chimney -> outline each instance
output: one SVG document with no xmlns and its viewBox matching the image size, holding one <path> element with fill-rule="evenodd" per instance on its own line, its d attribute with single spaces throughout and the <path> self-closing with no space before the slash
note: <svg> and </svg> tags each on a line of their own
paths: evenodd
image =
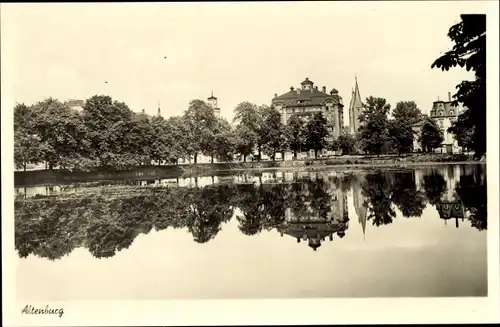
<svg viewBox="0 0 500 327">
<path fill-rule="evenodd" d="M 451 96 L 451 92 L 448 92 L 448 101 L 451 102 L 452 101 Z"/>
<path fill-rule="evenodd" d="M 291 85 L 290 90 L 293 91 L 294 89 L 293 85 L 292 87 Z"/>
<path fill-rule="evenodd" d="M 301 89 L 300 88 L 297 88 L 297 93 L 299 96 Z"/>
<path fill-rule="evenodd" d="M 145 109 L 142 109 L 142 113 L 144 114 L 145 113 Z"/>
<path fill-rule="evenodd" d="M 315 90 L 318 91 L 318 86 L 315 86 Z"/>
<path fill-rule="evenodd" d="M 274 97 L 275 98 L 277 98 L 277 94 L 275 92 Z"/>
<path fill-rule="evenodd" d="M 322 92 L 325 93 L 326 93 L 326 86 L 323 86 L 322 88 Z"/>
</svg>

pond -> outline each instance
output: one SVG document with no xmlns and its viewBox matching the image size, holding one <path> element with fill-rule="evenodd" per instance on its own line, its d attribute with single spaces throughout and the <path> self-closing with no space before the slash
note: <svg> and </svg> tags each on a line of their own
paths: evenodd
<svg viewBox="0 0 500 327">
<path fill-rule="evenodd" d="M 132 181 L 114 181 L 69 185 L 17 188 L 15 204 L 15 245 L 20 259 L 17 265 L 17 296 L 19 300 L 45 301 L 92 300 L 151 300 L 231 298 L 397 297 L 487 296 L 487 264 L 486 165 L 443 165 L 432 168 L 338 172 L 329 170 L 238 173 L 196 178 Z"/>
</svg>

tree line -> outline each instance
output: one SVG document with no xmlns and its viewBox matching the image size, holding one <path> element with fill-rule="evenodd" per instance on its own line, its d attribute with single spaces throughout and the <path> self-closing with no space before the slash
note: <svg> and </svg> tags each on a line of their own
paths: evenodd
<svg viewBox="0 0 500 327">
<path fill-rule="evenodd" d="M 222 117 L 216 117 L 211 106 L 201 100 L 192 100 L 183 115 L 166 118 L 133 112 L 125 103 L 113 100 L 110 96 L 97 95 L 86 100 L 81 112 L 56 99 L 50 98 L 32 105 L 16 104 L 14 111 L 14 158 L 17 169 L 26 168 L 27 163 L 45 163 L 50 170 L 56 167 L 72 170 L 87 170 L 95 167 L 120 169 L 153 164 L 177 164 L 179 159 L 189 159 L 196 163 L 200 154 L 222 161 L 232 161 L 241 155 L 245 162 L 248 155 L 253 155 L 259 161 L 264 153 L 274 161 L 278 152 L 284 161 L 285 151 L 291 151 L 296 159 L 298 153 L 313 150 L 316 158 L 321 150 L 330 150 L 345 154 L 365 153 L 378 154 L 392 152 L 407 153 L 413 150 L 413 133 L 411 125 L 421 117 L 420 111 L 414 102 L 399 102 L 393 113 L 394 119 L 389 120 L 387 115 L 390 108 L 385 99 L 368 97 L 361 118 L 361 131 L 356 135 L 343 134 L 331 143 L 325 139 L 329 135 L 326 118 L 319 112 L 306 121 L 295 115 L 284 125 L 280 111 L 265 105 L 258 106 L 249 102 L 242 102 L 234 110 L 235 115 L 232 124 Z M 424 148 L 431 150 L 442 143 L 442 133 L 434 122 L 429 119 L 425 122 L 421 138 Z"/>
</svg>

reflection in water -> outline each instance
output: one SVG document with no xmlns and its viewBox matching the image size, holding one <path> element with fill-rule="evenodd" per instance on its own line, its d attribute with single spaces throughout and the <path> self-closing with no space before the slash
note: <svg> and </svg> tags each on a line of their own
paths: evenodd
<svg viewBox="0 0 500 327">
<path fill-rule="evenodd" d="M 293 237 L 298 242 L 305 242 L 316 251 L 322 243 L 346 236 L 349 226 L 347 193 L 351 193 L 354 210 L 364 235 L 369 221 L 375 226 L 389 225 L 397 218 L 396 209 L 406 218 L 420 217 L 427 206 L 434 206 L 446 226 L 451 219 L 459 228 L 459 222 L 470 221 L 470 225 L 479 230 L 487 229 L 486 210 L 486 180 L 483 166 L 451 166 L 438 169 L 340 174 L 326 172 L 262 173 L 254 175 L 232 176 L 229 183 L 227 178 L 209 177 L 205 180 L 193 179 L 183 185 L 192 187 L 172 187 L 164 185 L 179 185 L 179 181 L 155 181 L 142 187 L 142 182 L 102 185 L 87 185 L 59 187 L 56 192 L 44 186 L 46 193 L 27 198 L 26 191 L 15 199 L 15 238 L 16 248 L 20 257 L 33 255 L 54 260 L 70 253 L 76 248 L 85 247 L 96 258 L 112 257 L 119 251 L 129 248 L 138 234 L 148 234 L 152 229 L 163 230 L 168 228 L 183 229 L 191 234 L 196 243 L 205 243 L 214 239 L 225 224 L 234 217 L 242 234 L 249 236 L 258 234 L 264 231 L 272 231 Z M 204 188 L 198 185 L 209 183 Z"/>
</svg>

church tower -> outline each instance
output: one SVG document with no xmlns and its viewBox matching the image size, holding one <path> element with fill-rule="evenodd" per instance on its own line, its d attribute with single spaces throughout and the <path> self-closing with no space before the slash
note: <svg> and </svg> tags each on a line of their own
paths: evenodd
<svg viewBox="0 0 500 327">
<path fill-rule="evenodd" d="M 357 76 L 355 79 L 355 87 L 352 92 L 351 99 L 349 107 L 349 121 L 350 133 L 353 134 L 357 132 L 359 128 L 360 123 L 359 118 L 363 108 L 361 98 L 357 81 Z"/>
<path fill-rule="evenodd" d="M 214 98 L 213 91 L 211 95 L 208 99 L 207 99 L 211 107 L 213 108 L 215 116 L 218 118 L 220 117 L 220 109 L 218 106 L 217 100 L 218 100 L 215 96 Z"/>
</svg>

